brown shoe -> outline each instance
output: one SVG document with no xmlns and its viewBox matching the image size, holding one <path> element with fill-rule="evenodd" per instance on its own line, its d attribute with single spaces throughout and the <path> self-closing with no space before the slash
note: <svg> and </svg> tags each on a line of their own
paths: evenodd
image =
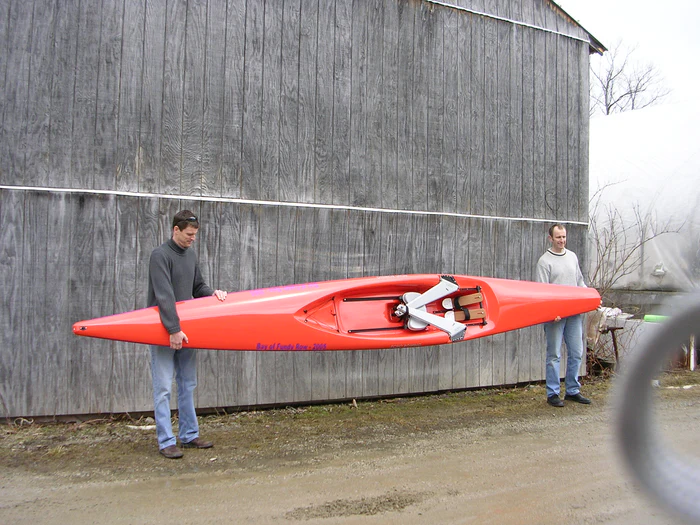
<svg viewBox="0 0 700 525">
<path fill-rule="evenodd" d="M 213 443 L 209 441 L 205 441 L 198 437 L 189 442 L 181 444 L 183 448 L 190 448 L 205 449 L 213 447 Z"/>
<path fill-rule="evenodd" d="M 177 459 L 183 457 L 183 453 L 176 445 L 172 445 L 159 450 L 160 454 L 169 459 Z"/>
</svg>

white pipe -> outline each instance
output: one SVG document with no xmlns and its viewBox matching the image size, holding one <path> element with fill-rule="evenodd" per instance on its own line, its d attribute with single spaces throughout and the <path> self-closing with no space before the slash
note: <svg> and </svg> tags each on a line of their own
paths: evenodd
<svg viewBox="0 0 700 525">
<path fill-rule="evenodd" d="M 557 35 L 583 42 L 590 45 L 590 41 L 584 38 L 567 34 L 554 30 L 515 20 L 479 11 L 472 9 L 451 4 L 435 0 L 425 0 L 426 2 L 457 10 L 466 12 L 487 18 L 505 22 L 514 25 L 524 27 Z"/>
<path fill-rule="evenodd" d="M 270 206 L 325 209 L 338 210 L 366 211 L 379 213 L 413 215 L 490 219 L 503 221 L 518 222 L 553 223 L 560 222 L 564 224 L 571 224 L 589 226 L 589 222 L 567 220 L 551 218 L 545 219 L 517 217 L 509 217 L 448 212 L 438 212 L 426 211 L 339 205 L 261 200 L 204 196 L 181 195 L 135 192 L 107 190 L 46 187 L 16 186 L 0 185 L 0 190 L 59 193 L 63 193 L 83 195 L 87 194 L 110 195 L 143 198 L 156 198 L 160 199 L 247 204 Z"/>
</svg>

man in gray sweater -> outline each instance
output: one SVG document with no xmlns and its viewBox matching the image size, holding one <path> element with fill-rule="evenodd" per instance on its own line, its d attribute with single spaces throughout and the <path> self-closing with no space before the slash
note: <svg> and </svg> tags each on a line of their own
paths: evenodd
<svg viewBox="0 0 700 525">
<path fill-rule="evenodd" d="M 200 448 L 210 448 L 214 444 L 200 438 L 193 395 L 197 383 L 196 368 L 196 350 L 182 345 L 189 342 L 186 333 L 182 331 L 176 309 L 175 302 L 214 294 L 221 301 L 225 300 L 227 292 L 219 290 L 212 290 L 205 282 L 201 274 L 196 255 L 190 248 L 195 241 L 199 226 L 197 217 L 190 210 L 182 210 L 174 216 L 172 224 L 172 238 L 152 251 L 149 265 L 148 306 L 158 306 L 162 324 L 170 335 L 170 346 L 151 346 L 151 364 L 156 430 L 160 453 L 167 458 L 174 459 L 182 457 L 183 453 L 177 446 L 177 442 L 172 430 L 170 403 L 172 381 L 175 374 L 178 391 L 179 438 L 183 447 Z"/>
<path fill-rule="evenodd" d="M 563 318 L 557 317 L 551 322 L 544 324 L 547 345 L 546 350 L 546 380 L 547 402 L 554 407 L 563 407 L 564 403 L 560 397 L 560 365 L 562 340 L 567 344 L 567 363 L 565 379 L 565 399 L 584 404 L 591 404 L 590 400 L 581 395 L 578 373 L 583 354 L 583 314 Z M 560 224 L 556 224 L 549 228 L 548 239 L 552 246 L 539 258 L 536 270 L 536 282 L 586 287 L 576 254 L 566 249 L 566 228 Z"/>
</svg>

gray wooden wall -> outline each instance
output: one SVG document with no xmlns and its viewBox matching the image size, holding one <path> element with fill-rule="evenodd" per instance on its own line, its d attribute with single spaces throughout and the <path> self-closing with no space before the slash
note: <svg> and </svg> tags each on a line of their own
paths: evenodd
<svg viewBox="0 0 700 525">
<path fill-rule="evenodd" d="M 73 321 L 144 307 L 149 252 L 168 237 L 171 214 L 186 206 L 200 215 L 203 226 L 196 246 L 206 279 L 215 287 L 234 290 L 357 276 L 445 272 L 532 280 L 550 221 L 569 222 L 569 245 L 585 262 L 588 182 L 588 45 L 586 33 L 546 0 L 455 2 L 491 17 L 417 0 L 110 0 L 96 1 L 10 0 L 0 3 L 0 247 L 0 417 L 145 411 L 152 408 L 148 352 L 145 346 L 77 338 L 70 333 Z M 440 347 L 372 351 L 289 353 L 200 351 L 198 407 L 252 406 L 444 390 L 540 380 L 544 374 L 541 326 L 485 339 Z"/>
</svg>

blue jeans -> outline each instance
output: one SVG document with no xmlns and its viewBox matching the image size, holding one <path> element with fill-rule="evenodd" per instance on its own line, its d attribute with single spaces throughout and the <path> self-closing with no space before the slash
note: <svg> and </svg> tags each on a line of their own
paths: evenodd
<svg viewBox="0 0 700 525">
<path fill-rule="evenodd" d="M 184 443 L 191 441 L 199 436 L 199 428 L 195 410 L 193 393 L 197 384 L 196 367 L 196 350 L 191 348 L 184 348 L 176 351 L 168 347 L 160 346 L 151 346 L 151 367 L 153 387 L 154 409 L 158 444 L 160 449 L 176 444 L 176 439 L 173 433 L 170 404 L 172 382 L 174 374 L 177 382 L 178 425 L 180 441 Z"/>
<path fill-rule="evenodd" d="M 578 371 L 583 357 L 583 315 L 576 315 L 562 319 L 558 322 L 552 322 L 544 324 L 547 345 L 546 350 L 546 385 L 547 397 L 560 394 L 560 364 L 562 340 L 567 344 L 567 362 L 565 380 L 566 395 L 574 395 L 580 392 L 580 384 L 578 380 Z"/>
</svg>

